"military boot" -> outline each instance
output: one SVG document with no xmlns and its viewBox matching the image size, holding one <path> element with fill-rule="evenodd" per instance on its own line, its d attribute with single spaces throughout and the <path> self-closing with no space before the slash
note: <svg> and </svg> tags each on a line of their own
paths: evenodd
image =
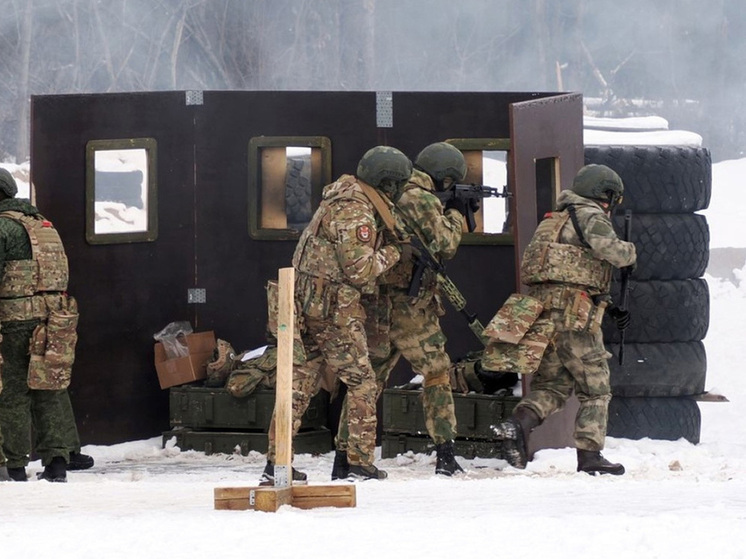
<svg viewBox="0 0 746 559">
<path fill-rule="evenodd" d="M 259 485 L 262 486 L 269 486 L 274 485 L 275 479 L 275 467 L 272 462 L 268 461 L 261 477 Z M 301 482 L 299 483 L 307 482 L 307 474 L 291 467 L 292 482 Z"/>
<path fill-rule="evenodd" d="M 331 480 L 344 479 L 348 477 L 350 468 L 346 450 L 336 450 L 331 476 Z"/>
<path fill-rule="evenodd" d="M 0 469 L 0 481 L 12 481 L 12 479 L 9 474 L 6 466 L 1 466 Z"/>
<path fill-rule="evenodd" d="M 24 482 L 28 481 L 27 473 L 24 467 L 18 467 L 14 468 L 12 467 L 8 467 L 7 470 L 9 476 L 12 481 Z"/>
<path fill-rule="evenodd" d="M 455 458 L 454 451 L 453 441 L 447 441 L 447 442 L 436 445 L 436 462 L 435 473 L 440 475 L 451 476 L 458 472 L 464 472 L 463 468 L 458 463 Z"/>
<path fill-rule="evenodd" d="M 370 465 L 366 466 L 362 465 L 350 465 L 347 479 L 354 480 L 366 480 L 370 479 L 383 480 L 387 478 L 387 472 L 379 469 L 374 465 Z"/>
<path fill-rule="evenodd" d="M 56 456 L 45 466 L 44 471 L 38 474 L 38 478 L 53 482 L 58 482 L 63 483 L 67 481 L 66 476 L 67 464 L 64 458 L 60 456 Z"/>
<path fill-rule="evenodd" d="M 528 459 L 528 436 L 532 430 L 540 424 L 541 420 L 537 414 L 528 407 L 522 406 L 515 409 L 511 417 L 507 420 L 493 427 L 493 431 L 497 439 L 502 441 L 502 454 L 504 458 L 510 465 L 519 469 L 525 469 Z"/>
<path fill-rule="evenodd" d="M 613 475 L 622 475 L 626 472 L 623 465 L 618 463 L 612 463 L 603 457 L 600 451 L 590 451 L 577 449 L 577 472 L 585 472 L 594 475 L 610 474 Z"/>
<path fill-rule="evenodd" d="M 84 470 L 89 469 L 94 466 L 94 460 L 91 456 L 77 452 L 70 452 L 69 458 L 69 462 L 67 466 L 67 471 Z"/>
</svg>

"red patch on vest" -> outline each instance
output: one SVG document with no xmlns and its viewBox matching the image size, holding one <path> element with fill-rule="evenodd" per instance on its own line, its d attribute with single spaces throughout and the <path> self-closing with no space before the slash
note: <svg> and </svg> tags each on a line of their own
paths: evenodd
<svg viewBox="0 0 746 559">
<path fill-rule="evenodd" d="M 371 240 L 372 234 L 370 227 L 366 225 L 362 225 L 357 228 L 357 238 L 362 242 L 368 243 Z"/>
<path fill-rule="evenodd" d="M 53 227 L 52 223 L 51 222 L 47 220 L 43 220 L 42 223 L 42 227 L 49 227 L 49 228 Z"/>
<path fill-rule="evenodd" d="M 544 214 L 544 218 L 548 218 L 552 217 L 553 213 L 554 212 L 548 212 Z"/>
</svg>

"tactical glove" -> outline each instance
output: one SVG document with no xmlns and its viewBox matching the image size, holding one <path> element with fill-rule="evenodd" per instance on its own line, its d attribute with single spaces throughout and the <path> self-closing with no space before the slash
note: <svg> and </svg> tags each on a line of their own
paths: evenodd
<svg viewBox="0 0 746 559">
<path fill-rule="evenodd" d="M 463 200 L 453 197 L 448 200 L 445 205 L 445 210 L 451 209 L 455 209 L 460 212 L 463 216 L 467 216 L 467 203 Z"/>
<path fill-rule="evenodd" d="M 614 306 L 607 311 L 610 317 L 614 320 L 619 331 L 623 331 L 627 329 L 631 321 L 631 316 L 629 310 L 623 310 L 618 307 Z"/>
</svg>

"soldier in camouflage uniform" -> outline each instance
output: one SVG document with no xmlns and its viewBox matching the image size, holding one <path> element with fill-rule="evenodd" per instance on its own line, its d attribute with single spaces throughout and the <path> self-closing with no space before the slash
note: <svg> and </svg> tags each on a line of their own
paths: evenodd
<svg viewBox="0 0 746 559">
<path fill-rule="evenodd" d="M 357 176 L 345 175 L 324 188 L 321 204 L 301 236 L 293 257 L 293 265 L 296 271 L 295 294 L 304 329 L 301 336 L 308 356 L 318 352 L 325 363 L 347 387 L 348 403 L 348 477 L 363 479 L 385 479 L 386 473 L 373 464 L 377 421 L 376 414 L 376 386 L 375 375 L 369 359 L 366 335 L 364 327 L 365 313 L 361 301 L 362 294 L 373 294 L 377 290 L 376 279 L 400 260 L 400 251 L 394 235 L 395 227 L 391 213 L 392 201 L 411 174 L 412 164 L 404 154 L 394 148 L 379 145 L 365 153 L 358 165 Z M 302 416 L 319 385 L 321 368 L 318 362 L 312 361 L 301 367 L 294 367 L 293 382 L 293 434 L 297 434 Z M 263 474 L 263 484 L 274 480 L 275 447 L 273 420 L 269 435 L 268 461 Z M 293 470 L 293 480 L 304 480 L 305 474 Z"/>
<path fill-rule="evenodd" d="M 434 273 L 427 268 L 417 297 L 411 298 L 408 293 L 416 260 L 411 251 L 404 250 L 400 262 L 380 279 L 380 298 L 369 297 L 366 302 L 368 336 L 371 348 L 371 361 L 376 372 L 377 395 L 381 394 L 391 372 L 402 355 L 409 362 L 414 372 L 424 377 L 423 401 L 426 427 L 436 447 L 436 473 L 449 476 L 463 470 L 454 457 L 453 442 L 456 435 L 456 422 L 453 398 L 449 379 L 450 359 L 445 350 L 446 339 L 438 320 L 444 313 Z M 439 142 L 426 147 L 417 155 L 412 176 L 395 202 L 399 226 L 404 238 L 416 234 L 436 257 L 445 260 L 455 256 L 464 229 L 466 208 L 449 201 L 445 209 L 432 191 L 447 190 L 449 186 L 463 180 L 466 174 L 466 162 L 461 152 L 450 144 Z M 346 470 L 347 433 L 345 427 L 345 406 L 343 408 L 336 444 L 335 464 L 332 473 L 332 479 L 343 477 Z"/>
<path fill-rule="evenodd" d="M 9 475 L 14 481 L 27 481 L 26 468 L 30 459 L 32 425 L 35 436 L 35 448 L 45 468 L 40 477 L 49 481 L 66 481 L 67 463 L 72 452 L 78 452 L 80 445 L 67 389 L 31 390 L 28 385 L 30 339 L 36 327 L 46 319 L 50 307 L 67 300 L 64 290 L 67 286 L 67 263 L 58 234 L 52 233 L 62 258 L 50 264 L 40 262 L 36 255 L 43 247 L 33 251 L 29 235 L 21 220 L 26 216 L 43 228 L 54 232 L 53 226 L 27 200 L 15 199 L 17 187 L 14 179 L 6 169 L 0 169 L 0 303 L 0 314 L 3 391 L 0 395 L 0 428 L 4 435 L 3 447 Z M 35 272 L 40 276 L 54 276 L 60 291 L 41 291 L 28 295 L 22 295 L 37 287 L 25 284 L 25 269 L 43 269 L 50 273 Z M 78 453 L 78 457 L 83 460 L 92 464 L 92 458 Z"/>
<path fill-rule="evenodd" d="M 609 369 L 607 361 L 610 355 L 604 348 L 600 326 L 602 316 L 610 300 L 609 292 L 613 267 L 634 266 L 636 259 L 635 245 L 619 239 L 613 230 L 609 215 L 624 193 L 622 180 L 613 170 L 603 165 L 588 165 L 579 170 L 570 189 L 560 193 L 556 211 L 548 214 L 538 227 L 524 254 L 521 273 L 523 282 L 529 286 L 528 294 L 544 302 L 543 316 L 551 316 L 555 329 L 554 335 L 531 382 L 530 393 L 523 398 L 509 419 L 495 427 L 497 438 L 502 439 L 508 463 L 518 468 L 525 468 L 527 459 L 527 441 L 529 433 L 551 414 L 561 409 L 574 391 L 581 405 L 575 420 L 574 438 L 577 451 L 577 470 L 594 474 L 624 474 L 624 466 L 607 461 L 601 453 L 605 441 L 609 402 L 611 398 Z M 607 310 L 621 331 L 629 325 L 629 311 L 612 306 Z"/>
</svg>

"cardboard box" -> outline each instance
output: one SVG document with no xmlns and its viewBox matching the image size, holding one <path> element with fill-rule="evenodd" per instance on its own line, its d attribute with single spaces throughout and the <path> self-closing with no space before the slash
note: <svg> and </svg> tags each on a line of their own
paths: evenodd
<svg viewBox="0 0 746 559">
<path fill-rule="evenodd" d="M 155 366 L 161 388 L 163 389 L 200 380 L 206 378 L 206 366 L 212 357 L 216 344 L 215 336 L 213 331 L 189 334 L 185 337 L 189 355 L 185 357 L 167 358 L 163 344 L 159 342 L 155 344 Z"/>
</svg>

